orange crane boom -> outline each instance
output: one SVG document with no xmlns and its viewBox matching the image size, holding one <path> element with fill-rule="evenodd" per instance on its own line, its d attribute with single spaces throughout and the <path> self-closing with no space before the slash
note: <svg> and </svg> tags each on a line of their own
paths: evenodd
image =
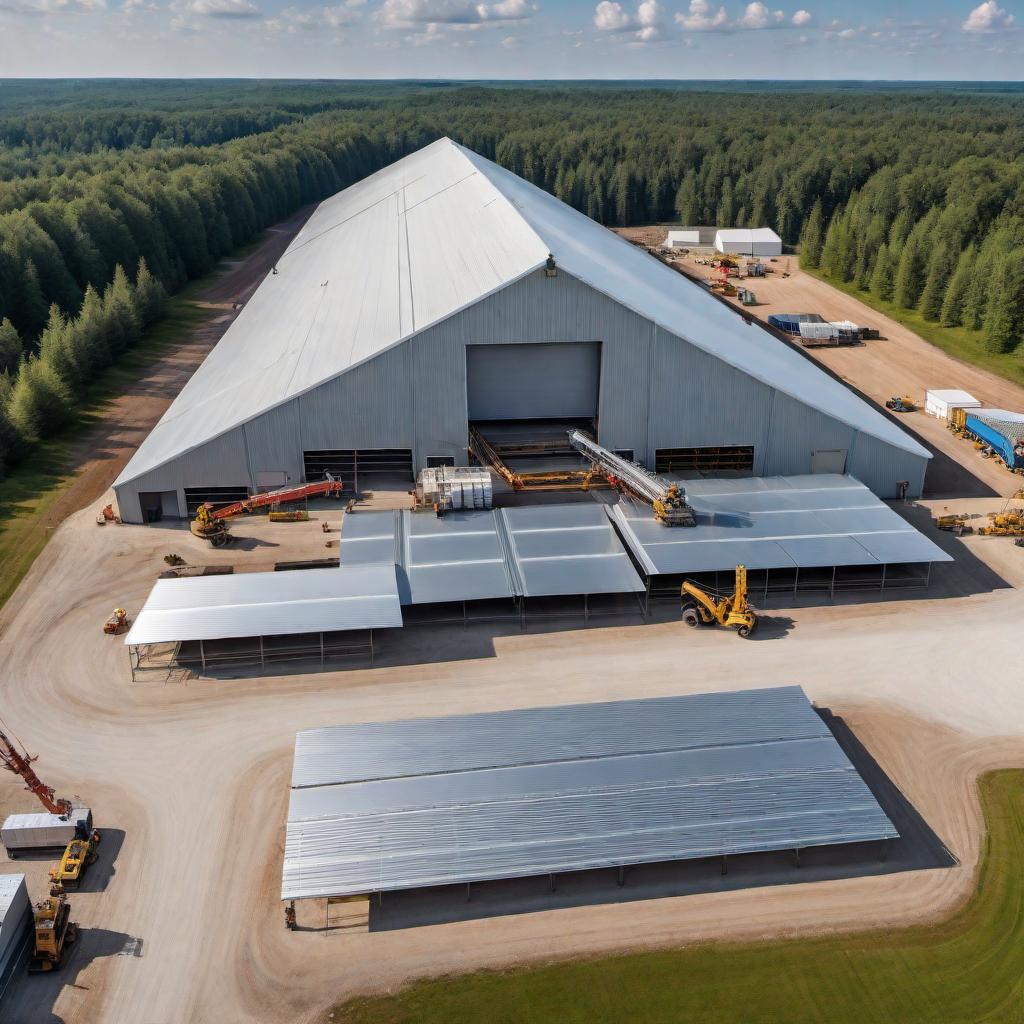
<svg viewBox="0 0 1024 1024">
<path fill-rule="evenodd" d="M 54 789 L 43 784 L 31 766 L 37 757 L 17 748 L 3 731 L 0 731 L 0 765 L 23 779 L 26 788 L 37 796 L 45 808 L 52 814 L 63 816 L 68 814 L 72 808 L 70 801 L 54 797 Z"/>
<path fill-rule="evenodd" d="M 209 519 L 214 520 L 223 520 L 264 507 L 279 503 L 298 500 L 309 497 L 322 495 L 340 497 L 343 490 L 343 482 L 329 475 L 325 480 L 253 495 L 248 498 L 209 511 Z"/>
</svg>

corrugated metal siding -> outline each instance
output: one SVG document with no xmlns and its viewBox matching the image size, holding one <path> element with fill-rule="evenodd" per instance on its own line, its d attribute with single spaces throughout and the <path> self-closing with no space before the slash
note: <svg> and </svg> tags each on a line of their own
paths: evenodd
<svg viewBox="0 0 1024 1024">
<path fill-rule="evenodd" d="M 824 449 L 852 449 L 855 433 L 853 429 L 776 391 L 771 410 L 771 423 L 762 475 L 798 475 L 810 473 L 812 451 Z"/>
<path fill-rule="evenodd" d="M 907 498 L 919 498 L 922 493 L 928 461 L 884 443 L 859 431 L 847 464 L 847 472 L 859 479 L 881 498 L 899 498 L 898 481 L 905 480 L 909 482 Z"/>
<path fill-rule="evenodd" d="M 279 407 L 245 424 L 244 431 L 249 460 L 254 479 L 254 485 L 258 483 L 260 472 L 280 471 L 285 473 L 289 483 L 303 480 L 304 471 L 300 427 L 300 403 L 292 402 Z"/>
</svg>

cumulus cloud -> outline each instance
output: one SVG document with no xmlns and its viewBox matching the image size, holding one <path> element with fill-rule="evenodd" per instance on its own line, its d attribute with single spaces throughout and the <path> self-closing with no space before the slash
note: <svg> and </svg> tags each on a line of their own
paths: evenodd
<svg viewBox="0 0 1024 1024">
<path fill-rule="evenodd" d="M 639 43 L 655 42 L 664 36 L 663 22 L 663 11 L 658 0 L 641 0 L 635 11 L 629 11 L 616 0 L 602 0 L 595 8 L 594 25 L 599 31 L 606 32 L 621 36 L 628 41 Z"/>
<path fill-rule="evenodd" d="M 537 8 L 528 0 L 498 0 L 494 3 L 476 2 L 469 0 L 385 0 L 380 12 L 380 18 L 388 28 L 407 28 L 421 26 L 479 26 L 487 22 L 497 23 L 529 19 Z"/>
<path fill-rule="evenodd" d="M 741 15 L 734 19 L 730 18 L 724 6 L 714 7 L 711 0 L 689 0 L 688 11 L 676 13 L 675 20 L 684 32 L 731 32 L 786 27 L 786 16 L 783 10 L 771 10 L 762 0 L 753 0 L 746 5 Z M 801 19 L 793 23 L 802 26 L 811 18 L 807 11 L 800 11 Z"/>
<path fill-rule="evenodd" d="M 972 10 L 961 26 L 963 31 L 971 33 L 988 33 L 1011 27 L 1014 20 L 1014 16 L 998 6 L 997 0 L 985 0 Z"/>
<path fill-rule="evenodd" d="M 808 11 L 801 9 L 794 13 L 791 20 L 793 25 L 799 27 L 804 26 L 810 23 L 812 19 L 812 15 Z"/>
<path fill-rule="evenodd" d="M 730 22 L 724 6 L 714 10 L 709 0 L 690 0 L 688 13 L 677 12 L 675 16 L 676 21 L 685 31 L 712 31 L 725 29 Z"/>
</svg>

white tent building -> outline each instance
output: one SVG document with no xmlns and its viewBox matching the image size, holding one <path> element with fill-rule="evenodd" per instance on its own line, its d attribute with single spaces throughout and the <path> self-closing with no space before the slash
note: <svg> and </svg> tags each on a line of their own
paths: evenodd
<svg viewBox="0 0 1024 1024">
<path fill-rule="evenodd" d="M 914 438 L 800 352 L 778 340 L 694 283 L 544 191 L 445 138 L 425 147 L 322 203 L 114 483 L 120 514 L 127 523 L 193 514 L 200 503 L 236 501 L 258 491 L 333 474 L 355 489 L 385 477 L 412 482 L 421 466 L 467 465 L 469 429 L 497 424 L 585 424 L 605 447 L 626 452 L 651 469 L 683 464 L 699 468 L 729 447 L 752 476 L 811 473 L 821 451 L 842 452 L 845 469 L 882 497 L 898 495 L 900 481 L 910 481 L 909 496 L 919 496 L 930 454 Z"/>
<path fill-rule="evenodd" d="M 925 394 L 925 413 L 947 420 L 953 408 L 981 408 L 981 402 L 965 391 L 958 389 L 928 389 Z"/>
<path fill-rule="evenodd" d="M 763 257 L 781 256 L 782 244 L 780 237 L 770 228 L 757 228 L 755 229 L 720 229 L 715 235 L 715 248 L 718 252 Z"/>
</svg>

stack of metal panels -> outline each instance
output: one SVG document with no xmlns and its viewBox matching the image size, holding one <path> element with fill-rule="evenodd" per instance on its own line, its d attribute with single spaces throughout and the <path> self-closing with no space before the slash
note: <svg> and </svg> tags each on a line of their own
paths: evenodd
<svg viewBox="0 0 1024 1024">
<path fill-rule="evenodd" d="M 609 513 L 637 561 L 649 576 L 724 571 L 743 563 L 749 569 L 800 568 L 941 562 L 953 560 L 853 477 L 827 474 L 805 476 L 686 481 L 687 497 L 696 514 L 697 526 L 686 530 L 666 530 L 647 507 L 627 500 L 609 508 Z"/>
<path fill-rule="evenodd" d="M 281 893 L 284 899 L 367 893 L 669 860 L 894 838 L 896 831 L 799 686 L 336 727 L 297 734 Z"/>
</svg>

